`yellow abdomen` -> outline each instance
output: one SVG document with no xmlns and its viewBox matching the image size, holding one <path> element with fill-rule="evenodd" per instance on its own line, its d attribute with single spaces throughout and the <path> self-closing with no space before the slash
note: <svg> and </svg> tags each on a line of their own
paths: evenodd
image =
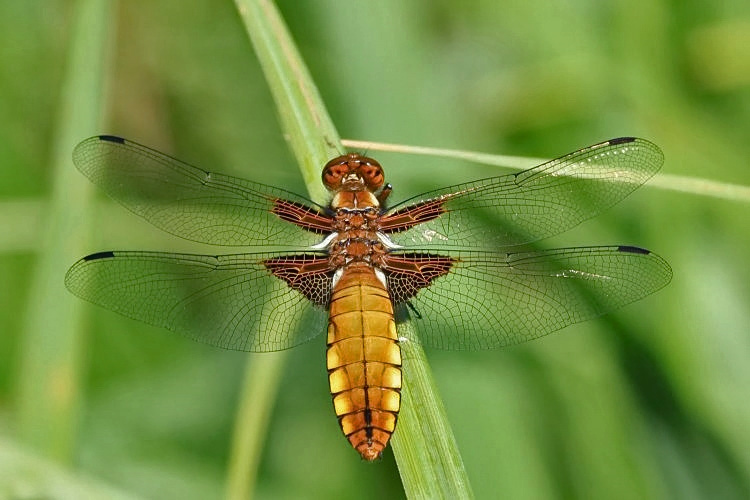
<svg viewBox="0 0 750 500">
<path fill-rule="evenodd" d="M 356 264 L 345 269 L 332 294 L 328 330 L 327 367 L 335 411 L 344 434 L 365 460 L 373 460 L 379 457 L 394 430 L 400 405 L 401 371 L 401 357 L 391 301 L 386 289 L 369 266 Z"/>
</svg>

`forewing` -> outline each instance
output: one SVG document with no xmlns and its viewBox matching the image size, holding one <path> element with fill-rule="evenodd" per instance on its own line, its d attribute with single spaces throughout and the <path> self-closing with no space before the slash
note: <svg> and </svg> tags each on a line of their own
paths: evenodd
<svg viewBox="0 0 750 500">
<path fill-rule="evenodd" d="M 275 276 L 264 262 L 286 259 L 318 268 L 317 263 L 328 259 L 317 255 L 300 255 L 276 253 L 215 256 L 130 251 L 126 252 L 103 252 L 85 257 L 72 266 L 65 278 L 66 287 L 77 296 L 128 317 L 171 330 L 196 340 L 227 349 L 257 352 L 277 351 L 295 346 L 316 336 L 326 329 L 327 308 L 320 304 L 314 304 L 301 292 Z M 319 303 L 327 302 L 331 286 L 331 276 L 321 269 L 307 274 L 303 288 L 311 295 L 319 297 Z"/>
<path fill-rule="evenodd" d="M 96 136 L 81 142 L 73 151 L 73 161 L 77 168 L 110 196 L 132 211 L 166 232 L 194 241 L 216 245 L 241 246 L 249 245 L 303 247 L 318 243 L 322 235 L 330 231 L 330 219 L 323 208 L 302 197 L 284 190 L 225 175 L 205 171 L 133 142 L 113 136 Z"/>
<path fill-rule="evenodd" d="M 418 251 L 405 254 L 414 261 L 416 270 L 423 267 L 430 271 L 429 279 L 415 278 L 414 271 L 384 268 L 393 301 L 405 312 L 407 303 L 423 344 L 436 348 L 456 350 L 479 350 L 496 348 L 523 342 L 543 336 L 572 324 L 588 320 L 645 297 L 666 285 L 672 278 L 671 268 L 661 257 L 641 248 L 621 246 L 617 247 L 584 247 L 525 253 L 505 254 L 486 252 L 452 252 L 450 257 L 441 257 L 425 252 L 420 260 Z"/>
<path fill-rule="evenodd" d="M 381 230 L 389 234 L 395 243 L 406 246 L 412 245 L 428 248 L 461 248 L 494 249 L 528 243 L 560 233 L 592 217 L 621 200 L 655 174 L 663 164 L 663 154 L 657 146 L 646 140 L 635 138 L 619 138 L 588 147 L 522 172 L 453 186 L 425 193 L 393 207 L 382 217 Z"/>
</svg>

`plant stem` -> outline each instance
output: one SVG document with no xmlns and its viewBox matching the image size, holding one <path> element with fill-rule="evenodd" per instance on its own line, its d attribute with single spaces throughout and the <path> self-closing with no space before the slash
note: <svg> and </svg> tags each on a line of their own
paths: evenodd
<svg viewBox="0 0 750 500">
<path fill-rule="evenodd" d="M 264 72 L 278 110 L 282 129 L 296 158 L 311 198 L 318 202 L 324 202 L 326 193 L 319 179 L 320 168 L 327 160 L 343 151 L 337 133 L 315 86 L 277 10 L 271 1 L 237 0 L 236 5 Z M 226 497 L 233 500 L 246 499 L 254 490 L 264 436 L 286 358 L 286 353 L 249 354 L 231 447 L 228 471 Z"/>
<path fill-rule="evenodd" d="M 311 197 L 319 203 L 326 199 L 319 179 L 320 168 L 327 160 L 343 151 L 338 134 L 304 63 L 274 4 L 267 0 L 234 0 L 237 6 L 257 54 L 277 106 L 283 130 L 297 159 Z M 407 494 L 411 497 L 469 498 L 471 494 L 467 478 L 444 411 L 441 404 L 424 354 L 416 343 L 404 343 L 404 368 L 403 372 L 404 400 L 399 426 L 394 436 L 394 447 L 401 475 Z M 258 460 L 240 458 L 241 436 L 256 433 L 265 428 L 264 410 L 257 409 L 252 418 L 244 416 L 237 422 L 230 471 L 228 498 L 237 499 L 250 490 L 256 471 L 246 469 Z M 244 398 L 257 391 L 251 388 L 256 384 L 271 384 L 268 376 L 256 377 L 249 373 Z M 411 325 L 403 324 L 398 329 L 402 336 L 416 338 Z M 243 453 L 259 453 L 261 444 L 258 439 L 255 450 L 244 448 Z M 274 366 L 273 373 L 280 374 L 282 370 Z M 246 426 L 255 426 L 256 430 L 242 429 Z M 273 356 L 280 364 L 284 357 Z M 243 409 L 248 402 L 242 401 L 240 405 Z M 245 468 L 234 464 L 245 463 Z M 270 398 L 265 403 L 271 405 Z"/>
<path fill-rule="evenodd" d="M 76 142 L 98 128 L 101 116 L 104 66 L 111 28 L 110 2 L 103 0 L 80 0 L 77 4 L 73 20 L 74 24 L 61 96 L 61 108 L 53 149 L 54 178 L 52 194 L 38 247 L 39 255 L 32 280 L 30 305 L 26 312 L 18 393 L 18 424 L 21 437 L 45 454 L 62 462 L 70 462 L 74 444 L 80 386 L 79 379 L 82 361 L 81 314 L 83 302 L 62 291 L 65 272 L 70 263 L 86 249 L 89 206 L 93 187 L 72 168 L 70 154 Z"/>
<path fill-rule="evenodd" d="M 424 351 L 419 343 L 414 341 L 416 334 L 410 322 L 404 322 L 399 324 L 399 333 L 402 338 L 403 379 L 402 398 L 404 402 L 399 417 L 397 430 L 392 439 L 392 444 L 407 498 L 443 498 L 460 499 L 473 497 L 468 477 L 447 417 L 429 368 Z"/>
</svg>

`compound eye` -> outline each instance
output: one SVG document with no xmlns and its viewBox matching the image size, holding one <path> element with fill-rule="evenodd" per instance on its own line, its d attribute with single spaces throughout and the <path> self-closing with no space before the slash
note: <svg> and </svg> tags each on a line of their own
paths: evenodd
<svg viewBox="0 0 750 500">
<path fill-rule="evenodd" d="M 381 186 L 384 182 L 384 178 L 382 168 L 377 165 L 366 164 L 361 167 L 361 174 L 367 184 L 370 188 L 377 188 Z"/>
<path fill-rule="evenodd" d="M 348 172 L 348 167 L 343 164 L 336 164 L 325 168 L 323 172 L 322 178 L 323 182 L 327 187 L 332 188 L 337 186 L 341 184 L 341 180 Z"/>
</svg>

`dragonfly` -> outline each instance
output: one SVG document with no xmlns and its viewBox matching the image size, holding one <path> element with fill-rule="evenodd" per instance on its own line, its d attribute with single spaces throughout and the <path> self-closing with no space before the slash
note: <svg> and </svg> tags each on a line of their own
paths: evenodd
<svg viewBox="0 0 750 500">
<path fill-rule="evenodd" d="M 537 250 L 529 244 L 566 231 L 623 199 L 655 174 L 663 164 L 663 152 L 644 138 L 622 137 L 595 144 L 521 172 L 482 179 L 429 191 L 392 205 L 387 204 L 393 187 L 385 182 L 383 167 L 374 159 L 354 152 L 331 159 L 322 169 L 322 182 L 330 193 L 330 201 L 324 205 L 280 188 L 206 171 L 126 139 L 102 134 L 83 141 L 74 149 L 73 162 L 84 175 L 122 205 L 160 229 L 188 240 L 230 247 L 254 247 L 260 251 L 212 255 L 142 251 L 103 251 L 83 257 L 68 270 L 64 283 L 73 294 L 118 313 L 221 348 L 261 353 L 288 349 L 327 332 L 326 363 L 334 410 L 344 435 L 365 461 L 379 459 L 397 425 L 402 383 L 400 342 L 413 341 L 432 348 L 454 350 L 494 349 L 531 340 L 622 307 L 663 288 L 673 274 L 666 260 L 643 248 L 626 245 Z M 398 323 L 408 318 L 415 326 L 420 338 L 399 338 Z"/>
</svg>

